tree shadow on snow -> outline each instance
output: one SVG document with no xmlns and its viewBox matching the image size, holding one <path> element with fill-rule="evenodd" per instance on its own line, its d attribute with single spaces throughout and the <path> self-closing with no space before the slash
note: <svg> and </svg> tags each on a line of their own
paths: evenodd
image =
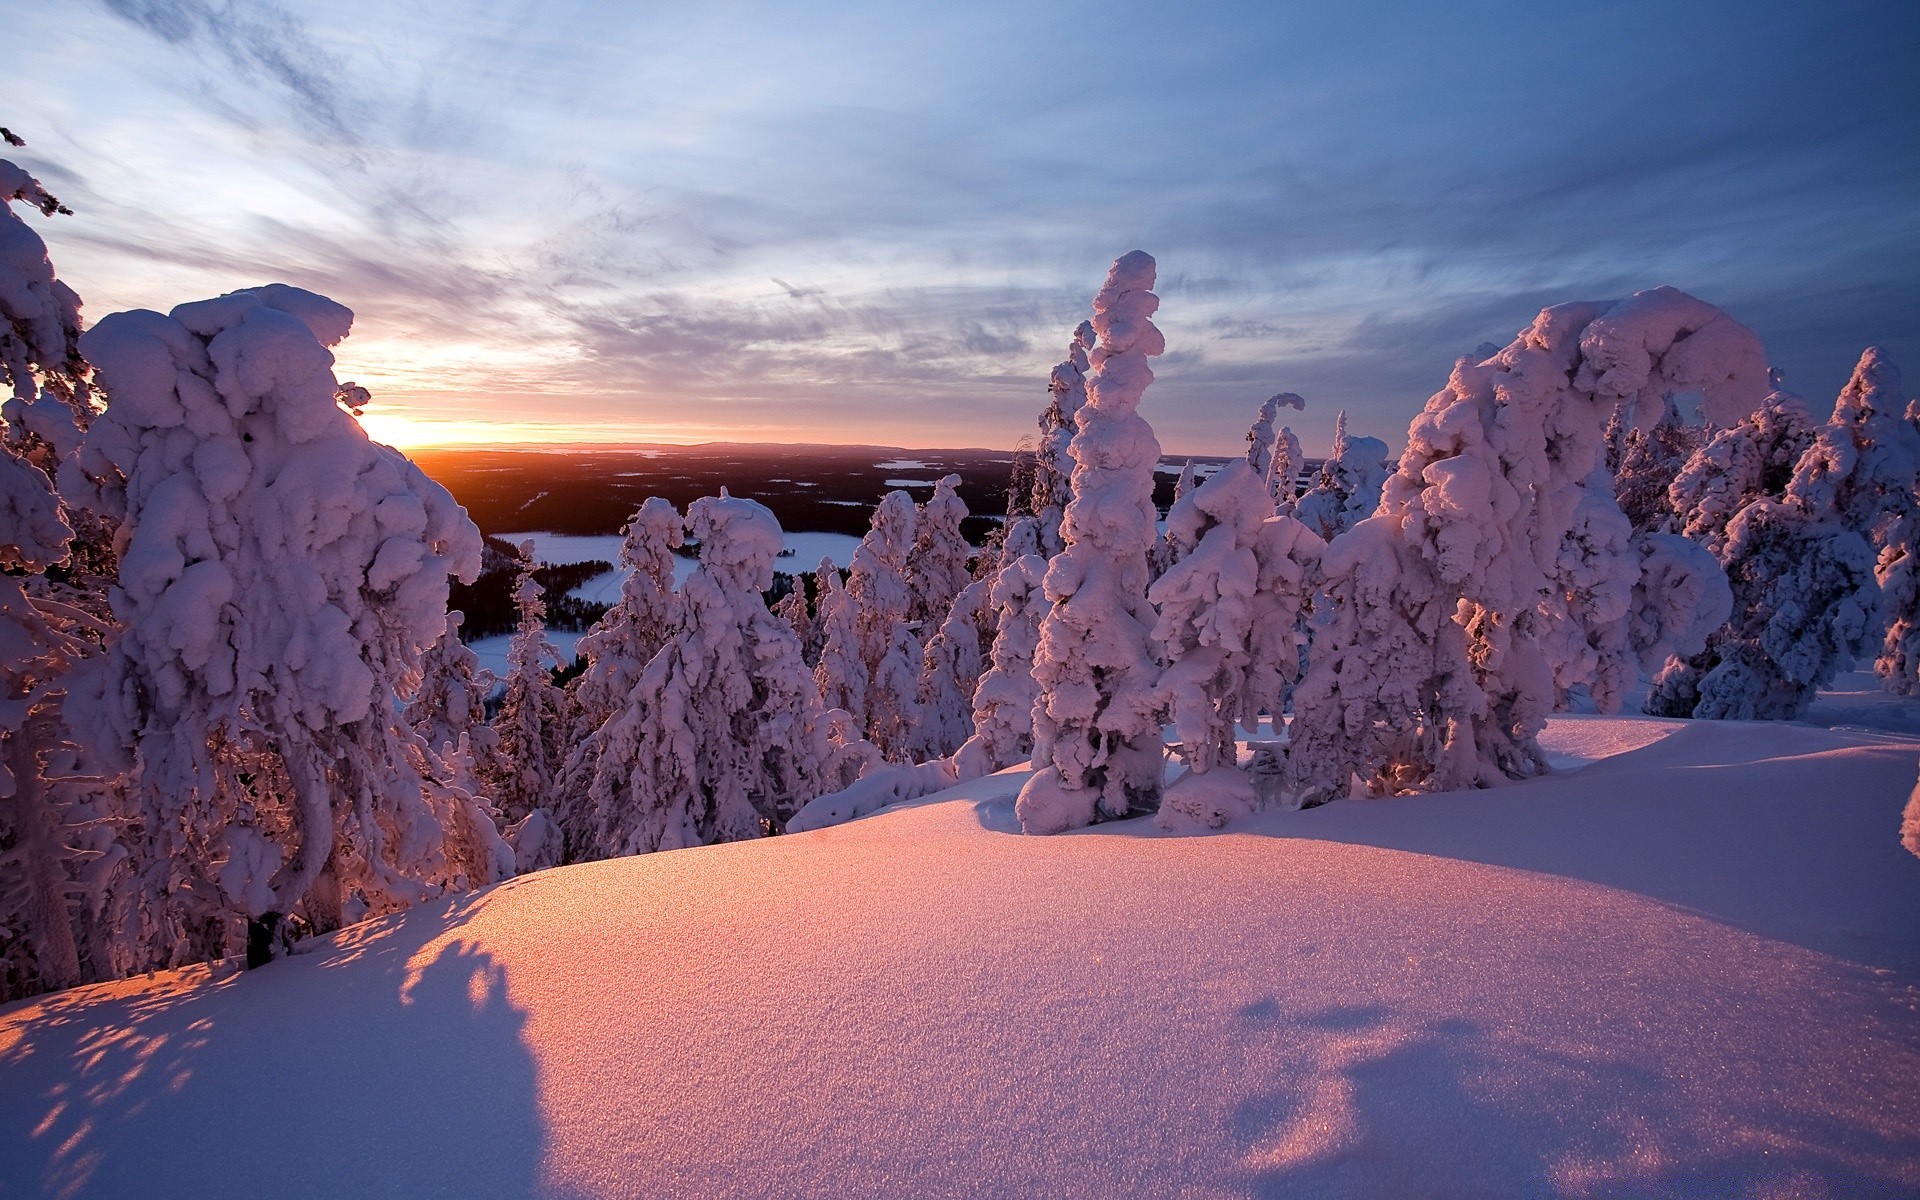
<svg viewBox="0 0 1920 1200">
<path fill-rule="evenodd" d="M 1245 1099 L 1233 1116 L 1233 1136 L 1243 1152 L 1240 1186 L 1249 1197 L 1354 1196 L 1484 1197 L 1489 1196 L 1699 1196 L 1822 1195 L 1889 1198 L 1910 1193 L 1916 1145 L 1909 1139 L 1883 1136 L 1807 1112 L 1783 1110 L 1792 1100 L 1776 1097 L 1707 1119 L 1654 1070 L 1569 1041 L 1558 1046 L 1468 1020 L 1407 1018 L 1375 1006 L 1340 1006 L 1289 1020 L 1270 998 L 1242 1008 L 1250 1043 L 1270 1045 L 1283 1063 L 1272 1089 Z"/>
<path fill-rule="evenodd" d="M 536 1064 L 520 1036 L 526 1015 L 510 1001 L 504 967 L 479 945 L 455 938 L 428 948 L 486 900 L 474 897 L 349 929 L 335 945 L 208 984 L 152 987 L 128 998 L 91 998 L 88 990 L 47 998 L 0 1021 L 0 1194 L 62 1197 L 195 1195 L 314 1196 L 520 1196 L 534 1192 L 546 1139 L 537 1104 Z"/>
</svg>

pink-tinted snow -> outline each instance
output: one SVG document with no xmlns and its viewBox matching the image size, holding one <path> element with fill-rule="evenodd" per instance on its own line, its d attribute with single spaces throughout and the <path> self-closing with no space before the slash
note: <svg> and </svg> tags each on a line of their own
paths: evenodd
<svg viewBox="0 0 1920 1200">
<path fill-rule="evenodd" d="M 1145 820 L 1045 838 L 1013 834 L 1014 771 L 836 829 L 539 872 L 472 897 L 359 926 L 295 959 L 215 982 L 193 972 L 48 996 L 0 1013 L 0 1194 L 100 1196 L 1048 1196 L 1289 1197 L 1913 1196 L 1920 1184 L 1920 864 L 1897 841 L 1920 741 L 1796 725 L 1559 718 L 1542 741 L 1556 765 L 1594 764 L 1496 790 L 1365 801 L 1253 817 L 1206 837 L 1163 837 Z"/>
</svg>

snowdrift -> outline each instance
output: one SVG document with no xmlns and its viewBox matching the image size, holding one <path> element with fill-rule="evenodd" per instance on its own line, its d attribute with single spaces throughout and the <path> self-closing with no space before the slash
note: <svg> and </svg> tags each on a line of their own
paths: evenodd
<svg viewBox="0 0 1920 1200">
<path fill-rule="evenodd" d="M 468 898 L 352 928 L 300 957 L 223 979 L 202 969 L 43 997 L 0 1012 L 0 1194 L 74 1196 L 1701 1196 L 1897 1196 L 1920 1192 L 1920 871 L 1895 836 L 1920 740 L 1815 727 L 1558 718 L 1546 739 L 1559 773 L 1508 788 L 1270 814 L 1210 837 L 1166 837 L 1141 820 L 1046 839 L 1009 833 L 1023 772 L 1002 773 L 850 825 L 760 842 L 678 851 L 542 872 Z"/>
</svg>

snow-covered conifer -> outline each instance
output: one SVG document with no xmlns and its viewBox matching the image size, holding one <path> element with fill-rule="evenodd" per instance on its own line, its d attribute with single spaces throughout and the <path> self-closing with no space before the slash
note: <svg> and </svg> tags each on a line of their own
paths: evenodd
<svg viewBox="0 0 1920 1200">
<path fill-rule="evenodd" d="M 1684 467 L 1704 444 L 1709 431 L 1703 426 L 1686 424 L 1669 398 L 1662 416 L 1649 429 L 1629 428 L 1624 410 L 1617 410 L 1610 421 L 1607 435 L 1616 499 L 1636 534 L 1678 528 L 1671 500 L 1671 487 Z"/>
<path fill-rule="evenodd" d="M 994 633 L 989 644 L 989 664 L 973 692 L 972 734 L 956 753 L 958 779 L 970 779 L 1032 759 L 1033 712 L 1038 690 L 1032 667 L 1041 624 L 1048 606 L 1042 584 L 1048 561 L 1038 554 L 1038 522 L 1026 517 L 1010 527 L 1006 544 L 1008 554 L 1024 551 L 1006 562 L 992 579 L 984 617 L 992 622 Z"/>
<path fill-rule="evenodd" d="M 1092 324 L 1083 321 L 1075 330 L 1069 345 L 1067 358 L 1053 368 L 1049 384 L 1050 403 L 1040 418 L 1041 441 L 1034 457 L 1031 512 L 1038 518 L 1042 554 L 1048 558 L 1060 552 L 1063 546 L 1060 529 L 1066 507 L 1071 499 L 1070 478 L 1074 466 L 1067 450 L 1077 427 L 1077 415 L 1087 398 L 1086 373 L 1096 334 Z"/>
<path fill-rule="evenodd" d="M 619 563 L 626 572 L 619 599 L 578 643 L 576 652 L 587 660 L 585 668 L 567 689 L 567 724 L 570 730 L 558 748 L 561 758 L 548 819 L 559 829 L 577 834 L 590 819 L 586 811 L 588 786 L 598 768 L 598 760 L 611 733 L 610 717 L 628 705 L 643 670 L 664 644 L 675 613 L 674 550 L 682 544 L 685 521 L 669 501 L 650 496 L 625 525 Z"/>
<path fill-rule="evenodd" d="M 1093 327 L 1101 340 L 1093 352 L 1089 394 L 1069 449 L 1073 459 L 1072 494 L 1063 522 L 1064 549 L 1051 560 L 1043 587 L 1052 606 L 1043 623 L 1033 671 L 1041 692 L 1034 711 L 1036 771 L 1015 802 L 1022 828 L 1030 832 L 1054 832 L 1151 808 L 1158 803 L 1164 754 L 1155 702 L 1156 670 L 1148 643 L 1154 615 L 1145 595 L 1157 516 L 1151 492 L 1161 448 L 1137 407 L 1153 376 L 1147 360 L 1164 352 L 1166 341 L 1151 319 L 1158 307 L 1153 257 L 1136 250 L 1116 260 L 1094 301 Z"/>
<path fill-rule="evenodd" d="M 1731 719 L 1798 719 L 1842 665 L 1873 646 L 1884 655 L 1882 595 L 1875 569 L 1904 517 L 1913 511 L 1915 474 L 1920 468 L 1920 437 L 1905 417 L 1896 374 L 1877 349 L 1868 349 L 1836 404 L 1831 421 L 1806 437 L 1766 442 L 1805 445 L 1780 496 L 1750 499 L 1738 510 L 1715 545 L 1733 590 L 1732 618 L 1696 657 L 1670 660 L 1649 698 L 1649 712 Z M 1772 399 L 1736 430 L 1795 410 Z M 1722 439 L 1715 437 L 1682 475 L 1686 479 Z M 1777 453 L 1769 458 L 1770 484 L 1781 473 Z"/>
<path fill-rule="evenodd" d="M 1273 507 L 1265 478 L 1247 463 L 1235 460 L 1207 480 L 1168 512 L 1168 530 L 1193 549 L 1148 588 L 1148 598 L 1159 610 L 1151 641 L 1163 666 L 1158 682 L 1159 707 L 1168 717 L 1189 772 L 1163 796 L 1161 814 L 1217 828 L 1236 806 L 1249 812 L 1253 802 L 1252 783 L 1243 777 L 1223 783 L 1228 775 L 1238 775 L 1234 733 L 1248 665 L 1259 567 L 1253 548 Z"/>
<path fill-rule="evenodd" d="M 684 520 L 669 500 L 650 496 L 625 524 L 618 565 L 626 571 L 619 599 L 579 642 L 575 650 L 587 664 L 570 689 L 574 721 L 572 741 L 576 752 L 591 731 L 598 729 L 631 692 L 646 664 L 664 643 L 674 615 L 674 550 L 682 544 Z M 589 763 L 582 774 L 570 764 L 564 776 L 574 785 L 592 771 Z"/>
<path fill-rule="evenodd" d="M 1730 522 L 1740 510 L 1759 499 L 1782 499 L 1799 460 L 1814 440 L 1816 425 L 1803 399 L 1791 393 L 1774 390 L 1754 410 L 1728 426 L 1713 431 L 1681 467 L 1668 488 L 1667 507 L 1673 514 L 1673 530 L 1697 541 L 1717 556 L 1722 553 Z"/>
<path fill-rule="evenodd" d="M 1323 464 L 1315 485 L 1296 501 L 1292 514 L 1323 540 L 1330 540 L 1372 514 L 1378 505 L 1384 484 L 1391 472 L 1389 449 L 1383 441 L 1369 437 L 1350 438 L 1346 431 L 1346 412 L 1338 413 L 1332 450 Z"/>
<path fill-rule="evenodd" d="M 993 580 L 972 581 L 954 598 L 946 618 L 926 644 L 918 684 L 918 718 L 910 739 L 910 759 L 920 762 L 950 756 L 971 735 L 974 696 L 983 671 L 982 621 L 992 615 L 988 608 Z"/>
<path fill-rule="evenodd" d="M 148 936 L 188 956 L 226 950 L 234 916 L 250 918 L 250 958 L 265 953 L 281 916 L 298 913 L 315 928 L 491 880 L 493 828 L 430 775 L 425 742 L 399 718 L 399 688 L 418 674 L 421 652 L 444 633 L 448 574 L 470 578 L 479 566 L 480 535 L 450 495 L 394 450 L 372 443 L 338 402 L 329 346 L 347 335 L 352 313 L 329 300 L 278 284 L 158 312 L 111 314 L 81 338 L 111 401 L 89 429 L 79 457 L 97 507 L 121 513 L 124 544 L 114 605 L 127 624 L 86 697 L 97 738 L 126 752 L 145 840 L 138 848 Z"/>
<path fill-rule="evenodd" d="M 1179 562 L 1191 548 L 1181 541 L 1182 534 L 1170 527 L 1157 539 L 1154 572 L 1156 579 Z M 1188 457 L 1176 481 L 1169 513 L 1183 501 L 1196 488 L 1196 467 L 1193 459 Z"/>
<path fill-rule="evenodd" d="M 1308 639 L 1307 610 L 1320 585 L 1320 564 L 1327 544 L 1296 518 L 1277 514 L 1261 524 L 1252 547 L 1258 569 L 1247 648 L 1248 659 L 1237 709 L 1240 723 L 1252 730 L 1263 712 L 1268 713 L 1277 734 L 1293 688 L 1301 674 Z"/>
<path fill-rule="evenodd" d="M 957 595 L 973 581 L 968 562 L 972 551 L 960 529 L 969 512 L 964 502 L 956 495 L 961 476 L 951 473 L 938 481 L 931 497 L 917 508 L 914 540 L 907 559 L 906 574 L 910 595 L 908 618 L 923 638 L 931 638 L 947 617 Z"/>
<path fill-rule="evenodd" d="M 1385 488 L 1380 511 L 1331 545 L 1326 558 L 1328 598 L 1308 674 L 1297 690 L 1286 786 L 1293 799 L 1309 804 L 1342 795 L 1354 774 L 1376 790 L 1430 790 L 1485 785 L 1546 770 L 1537 737 L 1560 692 L 1591 680 L 1585 650 L 1602 625 L 1625 630 L 1640 564 L 1626 560 L 1603 460 L 1605 423 L 1617 407 L 1672 392 L 1701 391 L 1709 411 L 1737 420 L 1766 394 L 1765 358 L 1753 333 L 1710 306 L 1667 287 L 1614 303 L 1574 303 L 1548 308 L 1507 349 L 1478 363 L 1464 359 L 1409 429 L 1407 450 Z"/>
<path fill-rule="evenodd" d="M 906 758 L 917 707 L 918 680 L 923 651 L 908 623 L 913 594 L 905 572 L 916 529 L 916 506 L 904 491 L 889 492 L 876 508 L 869 530 L 854 553 L 844 589 L 830 596 L 822 613 L 823 648 L 815 676 L 825 705 L 846 709 L 890 760 Z"/>
<path fill-rule="evenodd" d="M 593 816 L 590 829 L 571 834 L 586 847 L 580 857 L 602 857 L 742 839 L 780 830 L 788 817 L 819 792 L 828 749 L 826 715 L 790 627 L 769 612 L 762 598 L 783 540 L 778 522 L 763 505 L 725 493 L 697 500 L 688 508 L 687 525 L 700 550 L 699 566 L 682 586 L 672 637 L 648 664 L 626 707 L 610 718 L 607 742 L 590 785 Z"/>
<path fill-rule="evenodd" d="M 551 807 L 557 796 L 557 782 L 565 759 L 567 733 L 565 695 L 551 680 L 559 653 L 545 631 L 546 606 L 538 583 L 533 577 L 532 542 L 520 544 L 518 574 L 514 595 L 518 622 L 509 647 L 505 691 L 491 725 L 498 741 L 494 753 L 480 764 L 482 780 L 507 825 L 518 824 L 535 809 Z"/>
</svg>

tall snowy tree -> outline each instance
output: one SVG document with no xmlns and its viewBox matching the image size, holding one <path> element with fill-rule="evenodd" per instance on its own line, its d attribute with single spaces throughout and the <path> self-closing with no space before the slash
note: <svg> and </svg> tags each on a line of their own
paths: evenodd
<svg viewBox="0 0 1920 1200">
<path fill-rule="evenodd" d="M 987 606 L 994 628 L 989 663 L 973 693 L 972 734 L 956 753 L 958 779 L 972 779 L 1033 758 L 1033 713 L 1038 691 L 1033 669 L 1041 624 L 1049 605 L 1043 587 L 1048 560 L 1039 554 L 1038 520 L 1026 517 L 1012 525 L 1005 543 L 1009 558 L 991 580 Z"/>
<path fill-rule="evenodd" d="M 16 200 L 44 215 L 69 214 L 30 174 L 0 159 L 0 386 L 6 435 L 0 449 L 0 1001 L 30 992 L 123 975 L 157 961 L 126 913 L 130 905 L 121 882 L 126 862 L 123 780 L 97 762 L 71 736 L 64 705 L 72 676 L 93 664 L 115 632 L 107 597 L 115 562 L 111 529 L 97 512 L 56 495 L 52 480 L 72 471 L 73 458 L 93 414 L 89 366 L 79 352 L 80 298 L 57 277 L 43 241 L 12 208 Z"/>
<path fill-rule="evenodd" d="M 1505 350 L 1478 363 L 1464 359 L 1409 428 L 1407 450 L 1386 486 L 1380 511 L 1328 547 L 1327 599 L 1314 642 L 1314 661 L 1297 691 L 1285 786 L 1292 799 L 1309 805 L 1344 794 L 1354 775 L 1376 790 L 1444 790 L 1524 777 L 1547 769 L 1536 739 L 1561 692 L 1578 684 L 1592 643 L 1627 636 L 1642 565 L 1615 534 L 1625 530 L 1604 469 L 1604 429 L 1614 409 L 1649 396 L 1700 390 L 1710 411 L 1734 420 L 1757 404 L 1768 387 L 1759 339 L 1715 308 L 1668 287 L 1613 303 L 1573 303 L 1549 308 Z"/>
<path fill-rule="evenodd" d="M 916 507 L 908 494 L 894 490 L 876 508 L 869 531 L 854 552 L 844 590 L 829 599 L 822 611 L 823 649 L 815 676 L 826 707 L 845 709 L 891 761 L 903 761 L 910 753 L 911 732 L 916 718 L 919 671 L 924 651 L 908 625 L 914 594 L 907 576 L 908 558 L 916 538 Z"/>
<path fill-rule="evenodd" d="M 648 664 L 626 706 L 609 719 L 610 732 L 589 789 L 593 802 L 591 827 L 573 835 L 586 847 L 580 857 L 604 857 L 749 838 L 780 831 L 788 817 L 820 791 L 828 752 L 826 716 L 790 628 L 768 610 L 762 598 L 783 540 L 778 522 L 764 506 L 723 492 L 694 501 L 687 513 L 688 528 L 700 548 L 699 566 L 682 587 L 672 636 Z"/>
<path fill-rule="evenodd" d="M 1742 508 L 1759 499 L 1782 499 L 1804 452 L 1813 444 L 1817 425 L 1802 398 L 1779 390 L 1769 393 L 1757 408 L 1729 425 L 1712 431 L 1672 477 L 1665 506 L 1672 514 L 1671 529 L 1700 543 L 1717 556 L 1723 551 L 1729 525 Z"/>
<path fill-rule="evenodd" d="M 948 616 L 957 595 L 973 581 L 968 561 L 973 551 L 960 530 L 969 510 L 956 493 L 961 480 L 958 474 L 948 474 L 938 481 L 931 497 L 917 508 L 914 540 L 907 559 L 906 574 L 910 595 L 908 619 L 920 632 L 921 638 L 931 638 Z"/>
<path fill-rule="evenodd" d="M 1739 719 L 1798 719 L 1844 664 L 1873 648 L 1884 653 L 1882 596 L 1875 565 L 1913 505 L 1914 478 L 1920 467 L 1920 434 L 1906 421 L 1896 373 L 1878 349 L 1868 349 L 1836 403 L 1831 421 L 1807 434 L 1763 440 L 1762 447 L 1804 444 L 1778 499 L 1762 491 L 1739 508 L 1713 545 L 1733 587 L 1732 619 L 1696 657 L 1672 660 L 1656 682 L 1647 707 L 1656 714 Z M 1799 409 L 1770 396 L 1769 404 L 1734 429 L 1780 427 Z M 1763 460 L 1771 472 L 1728 473 L 1735 483 L 1754 475 L 1771 484 L 1780 476 L 1779 453 Z M 1716 436 L 1681 476 L 1689 479 L 1724 439 Z M 1725 505 L 1724 491 L 1709 491 L 1708 497 Z M 1697 512 L 1688 522 L 1690 533 L 1702 522 Z"/>
<path fill-rule="evenodd" d="M 1301 443 L 1290 427 L 1283 426 L 1276 436 L 1273 455 L 1268 474 L 1269 490 L 1274 499 L 1276 514 L 1290 515 L 1296 502 L 1298 490 L 1297 477 L 1304 462 Z"/>
<path fill-rule="evenodd" d="M 560 778 L 568 750 L 567 696 L 551 680 L 559 653 L 545 633 L 546 606 L 536 578 L 531 541 L 517 546 L 516 627 L 510 643 L 504 693 L 490 726 L 493 746 L 476 760 L 477 774 L 494 804 L 517 863 L 529 871 L 559 864 L 561 848 L 559 835 Z"/>
<path fill-rule="evenodd" d="M 1147 359 L 1165 352 L 1165 339 L 1151 320 L 1160 303 L 1153 291 L 1155 261 L 1135 250 L 1116 260 L 1094 301 L 1093 327 L 1100 340 L 1092 354 L 1088 401 L 1077 416 L 1078 429 L 1070 445 L 1073 497 L 1062 520 L 1065 548 L 1051 560 L 1043 586 L 1052 605 L 1043 623 L 1033 671 L 1041 691 L 1034 712 L 1037 771 L 1017 797 L 1016 813 L 1027 832 L 1054 832 L 1155 807 L 1159 799 L 1164 753 L 1154 695 L 1157 672 L 1147 640 L 1155 617 L 1145 595 L 1158 515 L 1151 495 L 1160 446 L 1137 407 L 1153 376 Z"/>
<path fill-rule="evenodd" d="M 1263 477 L 1249 464 L 1234 460 L 1169 510 L 1168 529 L 1194 548 L 1148 589 L 1148 598 L 1159 610 L 1151 641 L 1163 666 L 1157 685 L 1160 709 L 1169 716 L 1188 773 L 1163 796 L 1162 811 L 1215 828 L 1236 811 L 1250 811 L 1254 802 L 1252 783 L 1237 769 L 1235 731 L 1248 664 L 1259 566 L 1254 551 L 1263 523 L 1272 515 L 1272 499 Z"/>
<path fill-rule="evenodd" d="M 1392 471 L 1390 451 L 1383 441 L 1369 437 L 1350 438 L 1346 431 L 1346 414 L 1343 409 L 1337 416 L 1333 445 L 1313 487 L 1297 499 L 1292 514 L 1324 541 L 1330 540 L 1375 512 L 1386 480 Z"/>
<path fill-rule="evenodd" d="M 399 718 L 400 685 L 418 675 L 421 652 L 443 633 L 450 572 L 470 579 L 479 565 L 480 535 L 448 493 L 395 451 L 371 442 L 339 403 L 328 347 L 347 335 L 352 313 L 327 299 L 281 284 L 157 312 L 111 314 L 81 339 L 110 400 L 89 430 L 79 458 L 99 508 L 121 514 L 124 550 L 114 607 L 127 625 L 87 696 L 95 737 L 127 754 L 141 827 L 140 878 L 148 936 L 183 957 L 224 952 L 238 917 L 247 919 L 250 961 L 266 956 L 282 917 L 297 914 L 317 930 L 442 892 L 491 881 L 493 828 L 473 809 L 430 777 L 425 742 Z"/>
<path fill-rule="evenodd" d="M 1066 507 L 1071 498 L 1070 479 L 1073 465 L 1067 450 L 1077 427 L 1077 415 L 1087 398 L 1086 372 L 1089 364 L 1088 351 L 1092 349 L 1096 337 L 1093 325 L 1083 321 L 1075 330 L 1069 344 L 1067 358 L 1053 368 L 1049 383 L 1049 404 L 1039 420 L 1041 439 L 1034 457 L 1031 510 L 1038 520 L 1042 555 L 1048 557 L 1060 552 L 1063 546 L 1060 529 Z"/>
<path fill-rule="evenodd" d="M 576 646 L 587 665 L 568 688 L 570 734 L 559 751 L 562 756 L 551 817 L 573 846 L 563 857 L 588 853 L 582 830 L 591 823 L 589 789 L 612 731 L 611 718 L 633 702 L 635 688 L 648 663 L 665 643 L 677 610 L 674 588 L 674 550 L 683 543 L 684 519 L 668 500 L 650 496 L 625 525 L 619 563 L 626 572 L 619 599 Z"/>
<path fill-rule="evenodd" d="M 952 755 L 971 735 L 974 696 L 983 670 L 982 623 L 993 615 L 988 607 L 993 585 L 992 579 L 971 582 L 955 597 L 943 622 L 926 642 L 917 693 L 918 718 L 911 735 L 909 759 L 922 762 Z"/>
<path fill-rule="evenodd" d="M 570 688 L 573 718 L 572 745 L 578 750 L 586 736 L 599 727 L 627 698 L 647 663 L 664 644 L 674 616 L 674 550 L 682 544 L 684 520 L 672 503 L 659 497 L 649 497 L 625 524 L 618 564 L 625 573 L 619 599 L 578 643 L 575 651 L 587 664 Z M 571 786 L 584 777 L 571 764 L 564 773 Z"/>
</svg>

